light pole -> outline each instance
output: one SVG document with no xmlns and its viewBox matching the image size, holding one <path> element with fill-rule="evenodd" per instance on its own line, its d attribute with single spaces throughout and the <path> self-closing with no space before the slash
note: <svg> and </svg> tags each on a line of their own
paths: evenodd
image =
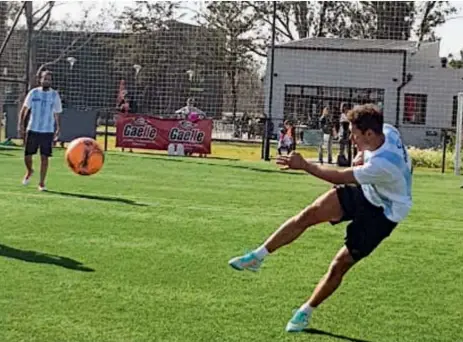
<svg viewBox="0 0 463 342">
<path fill-rule="evenodd" d="M 263 159 L 266 161 L 270 161 L 270 145 L 271 135 L 273 134 L 272 123 L 272 116 L 273 94 L 274 72 L 274 54 L 275 50 L 276 28 L 276 17 L 277 3 L 273 1 L 273 14 L 271 46 L 271 57 L 270 61 L 269 82 L 269 92 L 268 115 L 265 124 L 265 132 L 264 137 L 265 137 L 263 149 Z"/>
<path fill-rule="evenodd" d="M 67 60 L 70 65 L 70 69 L 72 72 L 73 66 L 77 60 L 75 57 L 70 56 L 70 57 L 67 58 Z"/>
<path fill-rule="evenodd" d="M 66 80 L 66 84 L 67 96 L 66 96 L 68 104 L 70 104 L 71 95 L 72 79 L 72 74 Z M 77 60 L 77 58 L 71 56 L 66 59 L 69 64 L 70 68 L 70 73 L 72 73 L 73 68 L 73 67 Z M 69 78 L 71 78 L 71 79 L 68 83 Z"/>
<path fill-rule="evenodd" d="M 137 78 L 139 73 L 142 68 L 142 66 L 138 64 L 134 64 L 133 67 L 135 70 L 135 77 Z"/>
<path fill-rule="evenodd" d="M 142 66 L 138 64 L 134 64 L 133 67 L 135 70 L 135 90 L 136 88 L 135 96 L 137 104 L 137 108 L 140 104 L 139 88 L 138 83 L 138 76 L 142 68 Z"/>
<path fill-rule="evenodd" d="M 186 73 L 188 75 L 190 83 L 193 81 L 193 76 L 194 78 L 195 72 L 192 70 L 187 70 Z"/>
</svg>

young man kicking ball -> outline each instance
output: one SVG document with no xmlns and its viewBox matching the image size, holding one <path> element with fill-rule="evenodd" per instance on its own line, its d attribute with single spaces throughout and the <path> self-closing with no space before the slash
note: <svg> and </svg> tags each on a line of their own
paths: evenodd
<svg viewBox="0 0 463 342">
<path fill-rule="evenodd" d="M 26 173 L 23 179 L 23 185 L 28 185 L 33 174 L 33 157 L 40 147 L 41 161 L 39 188 L 40 191 L 46 191 L 45 181 L 48 168 L 48 161 L 52 154 L 52 150 L 54 139 L 58 137 L 60 130 L 59 114 L 62 112 L 61 100 L 58 92 L 51 88 L 52 76 L 50 71 L 43 71 L 40 76 L 40 86 L 31 90 L 28 94 L 20 113 L 19 131 L 21 136 L 25 138 L 25 159 Z M 26 129 L 24 123 L 28 112 L 30 113 Z"/>
<path fill-rule="evenodd" d="M 286 169 L 303 170 L 316 177 L 337 185 L 295 216 L 286 221 L 265 243 L 252 252 L 230 260 L 228 264 L 237 270 L 257 271 L 266 257 L 282 247 L 294 241 L 308 228 L 324 222 L 335 224 L 346 221 L 350 221 L 346 228 L 345 244 L 337 253 L 327 271 L 306 303 L 299 308 L 286 326 L 287 332 L 300 332 L 308 326 L 313 310 L 326 300 L 340 285 L 345 274 L 358 262 L 369 255 L 393 230 L 408 214 L 412 204 L 411 191 L 411 162 L 399 133 L 393 126 L 383 123 L 383 117 L 378 108 L 372 105 L 364 105 L 353 108 L 347 115 L 350 122 L 352 140 L 357 146 L 363 160 L 356 159 L 353 167 L 342 170 L 326 168 L 310 162 L 297 153 L 279 157 L 277 163 Z"/>
</svg>

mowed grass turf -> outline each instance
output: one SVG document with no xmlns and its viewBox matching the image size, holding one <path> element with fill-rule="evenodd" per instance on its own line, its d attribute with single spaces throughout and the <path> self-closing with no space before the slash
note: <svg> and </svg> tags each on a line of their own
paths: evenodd
<svg viewBox="0 0 463 342">
<path fill-rule="evenodd" d="M 285 333 L 284 328 L 292 313 L 310 294 L 343 242 L 344 226 L 323 225 L 307 232 L 294 244 L 282 249 L 268 259 L 259 273 L 233 271 L 226 263 L 230 258 L 257 246 L 284 221 L 329 188 L 327 184 L 302 174 L 281 172 L 272 164 L 193 158 L 171 158 L 163 156 L 109 153 L 103 171 L 92 177 L 74 176 L 64 164 L 62 151 L 57 150 L 51 164 L 48 185 L 50 193 L 37 192 L 38 165 L 31 185 L 26 188 L 19 184 L 23 175 L 22 152 L 13 150 L 0 150 L 0 268 L 2 276 L 0 341 L 99 341 L 375 341 L 463 341 L 462 250 L 463 223 L 460 178 L 421 171 L 414 176 L 414 207 L 409 217 L 371 256 L 360 263 L 347 275 L 341 289 L 314 313 L 311 332 L 294 335 Z"/>
</svg>

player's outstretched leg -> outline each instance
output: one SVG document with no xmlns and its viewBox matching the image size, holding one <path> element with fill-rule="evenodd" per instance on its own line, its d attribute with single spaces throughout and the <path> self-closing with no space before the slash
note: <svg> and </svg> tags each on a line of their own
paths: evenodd
<svg viewBox="0 0 463 342">
<path fill-rule="evenodd" d="M 300 332 L 307 328 L 313 311 L 316 308 L 321 304 L 338 288 L 342 281 L 343 277 L 355 263 L 355 261 L 346 247 L 345 246 L 339 250 L 339 251 L 331 263 L 327 272 L 318 284 L 309 300 L 296 311 L 291 319 L 287 324 L 286 331 L 291 332 Z"/>
<path fill-rule="evenodd" d="M 338 221 L 343 217 L 343 211 L 337 195 L 336 189 L 332 189 L 321 196 L 297 215 L 289 219 L 275 232 L 267 239 L 263 245 L 253 251 L 242 256 L 236 257 L 229 261 L 230 266 L 237 270 L 242 270 L 257 271 L 261 265 L 265 257 L 280 248 L 290 243 L 299 237 L 307 228 L 323 222 Z"/>
</svg>

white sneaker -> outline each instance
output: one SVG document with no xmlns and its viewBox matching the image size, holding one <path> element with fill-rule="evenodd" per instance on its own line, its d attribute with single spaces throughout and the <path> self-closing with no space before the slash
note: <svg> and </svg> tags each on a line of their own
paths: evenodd
<svg viewBox="0 0 463 342">
<path fill-rule="evenodd" d="M 24 177 L 22 183 L 25 187 L 26 186 L 30 183 L 30 181 L 34 172 L 33 170 L 29 175 Z"/>
<path fill-rule="evenodd" d="M 43 186 L 39 185 L 38 188 L 39 191 L 47 191 L 47 189 L 45 185 Z"/>
</svg>

